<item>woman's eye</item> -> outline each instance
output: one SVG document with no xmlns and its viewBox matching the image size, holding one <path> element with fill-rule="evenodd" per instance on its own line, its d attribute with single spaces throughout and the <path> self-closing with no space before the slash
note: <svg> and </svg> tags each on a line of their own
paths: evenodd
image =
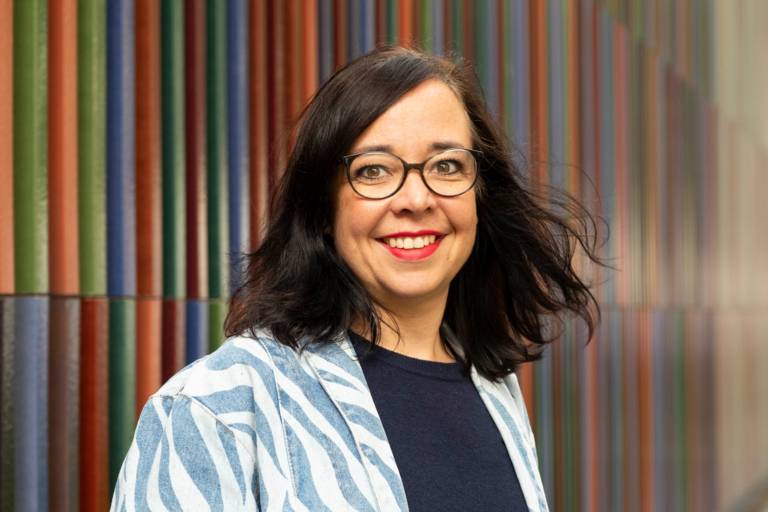
<svg viewBox="0 0 768 512">
<path fill-rule="evenodd" d="M 367 179 L 374 179 L 383 177 L 387 173 L 382 167 L 378 166 L 365 166 L 357 171 L 354 175 L 358 178 Z"/>
<path fill-rule="evenodd" d="M 462 167 L 461 163 L 455 160 L 442 160 L 435 165 L 436 169 L 438 173 L 445 174 L 450 174 L 462 171 Z"/>
</svg>

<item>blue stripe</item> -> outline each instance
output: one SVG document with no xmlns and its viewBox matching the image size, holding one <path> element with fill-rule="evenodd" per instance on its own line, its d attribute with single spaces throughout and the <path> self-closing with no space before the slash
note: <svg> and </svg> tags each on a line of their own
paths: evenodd
<svg viewBox="0 0 768 512">
<path fill-rule="evenodd" d="M 397 503 L 407 504 L 407 500 L 401 478 L 397 472 L 391 469 L 387 463 L 383 460 L 382 460 L 377 451 L 368 445 L 362 444 L 361 447 L 364 452 L 374 466 L 379 470 L 396 499 Z"/>
<path fill-rule="evenodd" d="M 13 381 L 13 417 L 14 461 L 14 488 L 17 510 L 25 511 L 48 510 L 48 376 L 49 354 L 48 344 L 49 328 L 49 299 L 45 297 L 19 297 L 15 299 L 14 337 L 16 341 L 13 352 L 15 377 Z"/>
<path fill-rule="evenodd" d="M 107 217 L 108 295 L 113 296 L 132 296 L 136 294 L 135 168 L 135 127 L 134 4 L 133 0 L 116 0 L 107 2 L 107 71 L 107 142 L 106 146 L 107 182 Z"/>
<path fill-rule="evenodd" d="M 208 351 L 208 329 L 209 319 L 208 306 L 206 301 L 200 300 L 188 299 L 186 303 L 186 361 L 190 364 L 205 355 Z"/>
<path fill-rule="evenodd" d="M 170 463 L 169 465 L 170 451 L 167 436 L 163 436 L 161 442 L 160 465 L 158 479 L 159 477 L 159 485 L 161 501 L 165 507 L 172 511 L 182 511 L 181 507 L 177 499 L 172 486 L 169 471 Z"/>
<path fill-rule="evenodd" d="M 147 510 L 149 506 L 146 499 L 148 479 L 157 451 L 163 438 L 163 424 L 155 411 L 154 405 L 155 401 L 150 401 L 143 409 L 137 428 L 134 442 L 139 452 L 136 475 L 134 507 L 138 510 Z M 172 399 L 164 397 L 163 402 L 171 403 Z M 115 494 L 119 492 L 116 487 Z"/>
<path fill-rule="evenodd" d="M 198 429 L 191 413 L 192 402 L 189 398 L 181 396 L 177 401 L 170 418 L 174 442 L 174 446 L 178 446 L 176 453 L 190 477 L 210 507 L 214 510 L 223 510 L 223 502 L 219 477 L 212 458 Z"/>
<path fill-rule="evenodd" d="M 221 442 L 229 464 L 237 481 L 241 496 L 242 503 L 245 503 L 246 499 L 245 479 L 239 456 L 236 447 L 236 440 L 230 429 L 218 422 L 216 426 L 218 437 Z"/>
<path fill-rule="evenodd" d="M 546 501 L 542 494 L 542 489 L 537 485 L 535 476 L 537 472 L 535 464 L 530 458 L 527 448 L 527 442 L 524 441 L 513 419 L 509 414 L 505 406 L 492 394 L 486 393 L 505 423 L 508 427 L 517 450 L 524 460 L 529 477 L 537 491 L 539 502 Z"/>
<path fill-rule="evenodd" d="M 227 9 L 227 35 L 228 55 L 227 62 L 228 90 L 227 99 L 228 103 L 229 199 L 229 252 L 232 259 L 248 249 L 249 225 L 249 166 L 248 81 L 247 38 L 248 5 L 246 0 L 228 0 Z M 239 285 L 239 274 L 233 271 L 231 275 L 231 289 L 236 289 Z"/>
<path fill-rule="evenodd" d="M 294 480 L 297 485 L 297 494 L 302 503 L 313 503 L 313 511 L 327 511 L 332 512 L 323 502 L 318 493 L 311 475 L 310 469 L 312 465 L 306 454 L 303 444 L 300 437 L 296 435 L 290 427 L 286 425 L 285 430 L 286 439 L 293 458 L 299 463 L 292 467 L 294 471 L 300 472 L 294 475 Z"/>
</svg>

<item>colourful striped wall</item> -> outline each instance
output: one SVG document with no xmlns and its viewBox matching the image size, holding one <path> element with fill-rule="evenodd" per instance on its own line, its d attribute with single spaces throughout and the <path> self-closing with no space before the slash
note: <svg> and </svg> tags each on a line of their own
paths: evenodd
<svg viewBox="0 0 768 512">
<path fill-rule="evenodd" d="M 105 510 L 141 405 L 176 370 L 220 344 L 227 298 L 238 279 L 237 254 L 259 244 L 271 188 L 279 178 L 300 109 L 334 69 L 380 42 L 415 44 L 434 53 L 461 53 L 474 63 L 492 109 L 510 133 L 529 178 L 568 190 L 605 218 L 611 235 L 603 250 L 616 270 L 591 272 L 605 313 L 598 333 L 586 346 L 582 327 L 571 323 L 543 360 L 519 370 L 537 439 L 542 474 L 552 510 L 760 510 L 768 499 L 768 205 L 763 196 L 768 155 L 768 30 L 768 5 L 761 1 L 509 0 L 161 0 L 0 0 L 0 434 L 0 510 Z"/>
</svg>

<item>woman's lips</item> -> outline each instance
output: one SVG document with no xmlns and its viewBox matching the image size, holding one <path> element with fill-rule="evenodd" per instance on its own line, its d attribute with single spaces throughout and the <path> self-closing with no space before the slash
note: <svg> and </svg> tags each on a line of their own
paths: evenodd
<svg viewBox="0 0 768 512">
<path fill-rule="evenodd" d="M 433 243 L 418 249 L 404 249 L 392 247 L 384 240 L 378 240 L 395 257 L 402 260 L 419 260 L 427 258 L 435 252 L 440 244 L 443 237 L 439 237 Z"/>
</svg>

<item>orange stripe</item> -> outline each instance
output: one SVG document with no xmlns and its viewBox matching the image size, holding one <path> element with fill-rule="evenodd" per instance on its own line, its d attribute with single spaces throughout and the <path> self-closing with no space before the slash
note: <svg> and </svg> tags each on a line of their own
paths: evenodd
<svg viewBox="0 0 768 512">
<path fill-rule="evenodd" d="M 49 221 L 51 281 L 51 293 L 75 296 L 79 291 L 78 208 L 77 168 L 78 164 L 77 139 L 77 8 L 75 0 L 63 0 L 50 3 L 49 20 L 49 81 Z"/>
<path fill-rule="evenodd" d="M 3 64 L 4 71 L 0 75 L 0 294 L 11 294 L 15 291 L 14 278 L 14 260 L 13 197 L 13 140 L 12 136 L 13 114 L 12 100 L 13 94 L 13 35 L 13 0 L 0 0 L 0 60 Z"/>
<path fill-rule="evenodd" d="M 532 363 L 526 363 L 518 367 L 516 373 L 523 395 L 524 400 L 530 420 L 532 429 L 536 432 L 535 419 L 535 402 L 534 389 L 533 368 Z"/>
<path fill-rule="evenodd" d="M 136 323 L 137 327 L 136 336 L 136 417 L 138 418 L 142 408 L 151 394 L 155 392 L 161 385 L 161 343 L 162 321 L 162 304 L 161 299 L 140 299 L 136 300 Z"/>
<path fill-rule="evenodd" d="M 156 0 L 138 0 L 136 8 L 136 180 L 137 248 L 137 292 L 139 296 L 158 297 L 162 296 L 162 206 L 161 202 L 162 170 L 160 83 L 160 10 Z"/>
<path fill-rule="evenodd" d="M 399 39 L 401 45 L 410 46 L 414 43 L 413 20 L 413 5 L 412 0 L 400 0 L 399 5 L 398 21 L 399 25 Z"/>
</svg>

